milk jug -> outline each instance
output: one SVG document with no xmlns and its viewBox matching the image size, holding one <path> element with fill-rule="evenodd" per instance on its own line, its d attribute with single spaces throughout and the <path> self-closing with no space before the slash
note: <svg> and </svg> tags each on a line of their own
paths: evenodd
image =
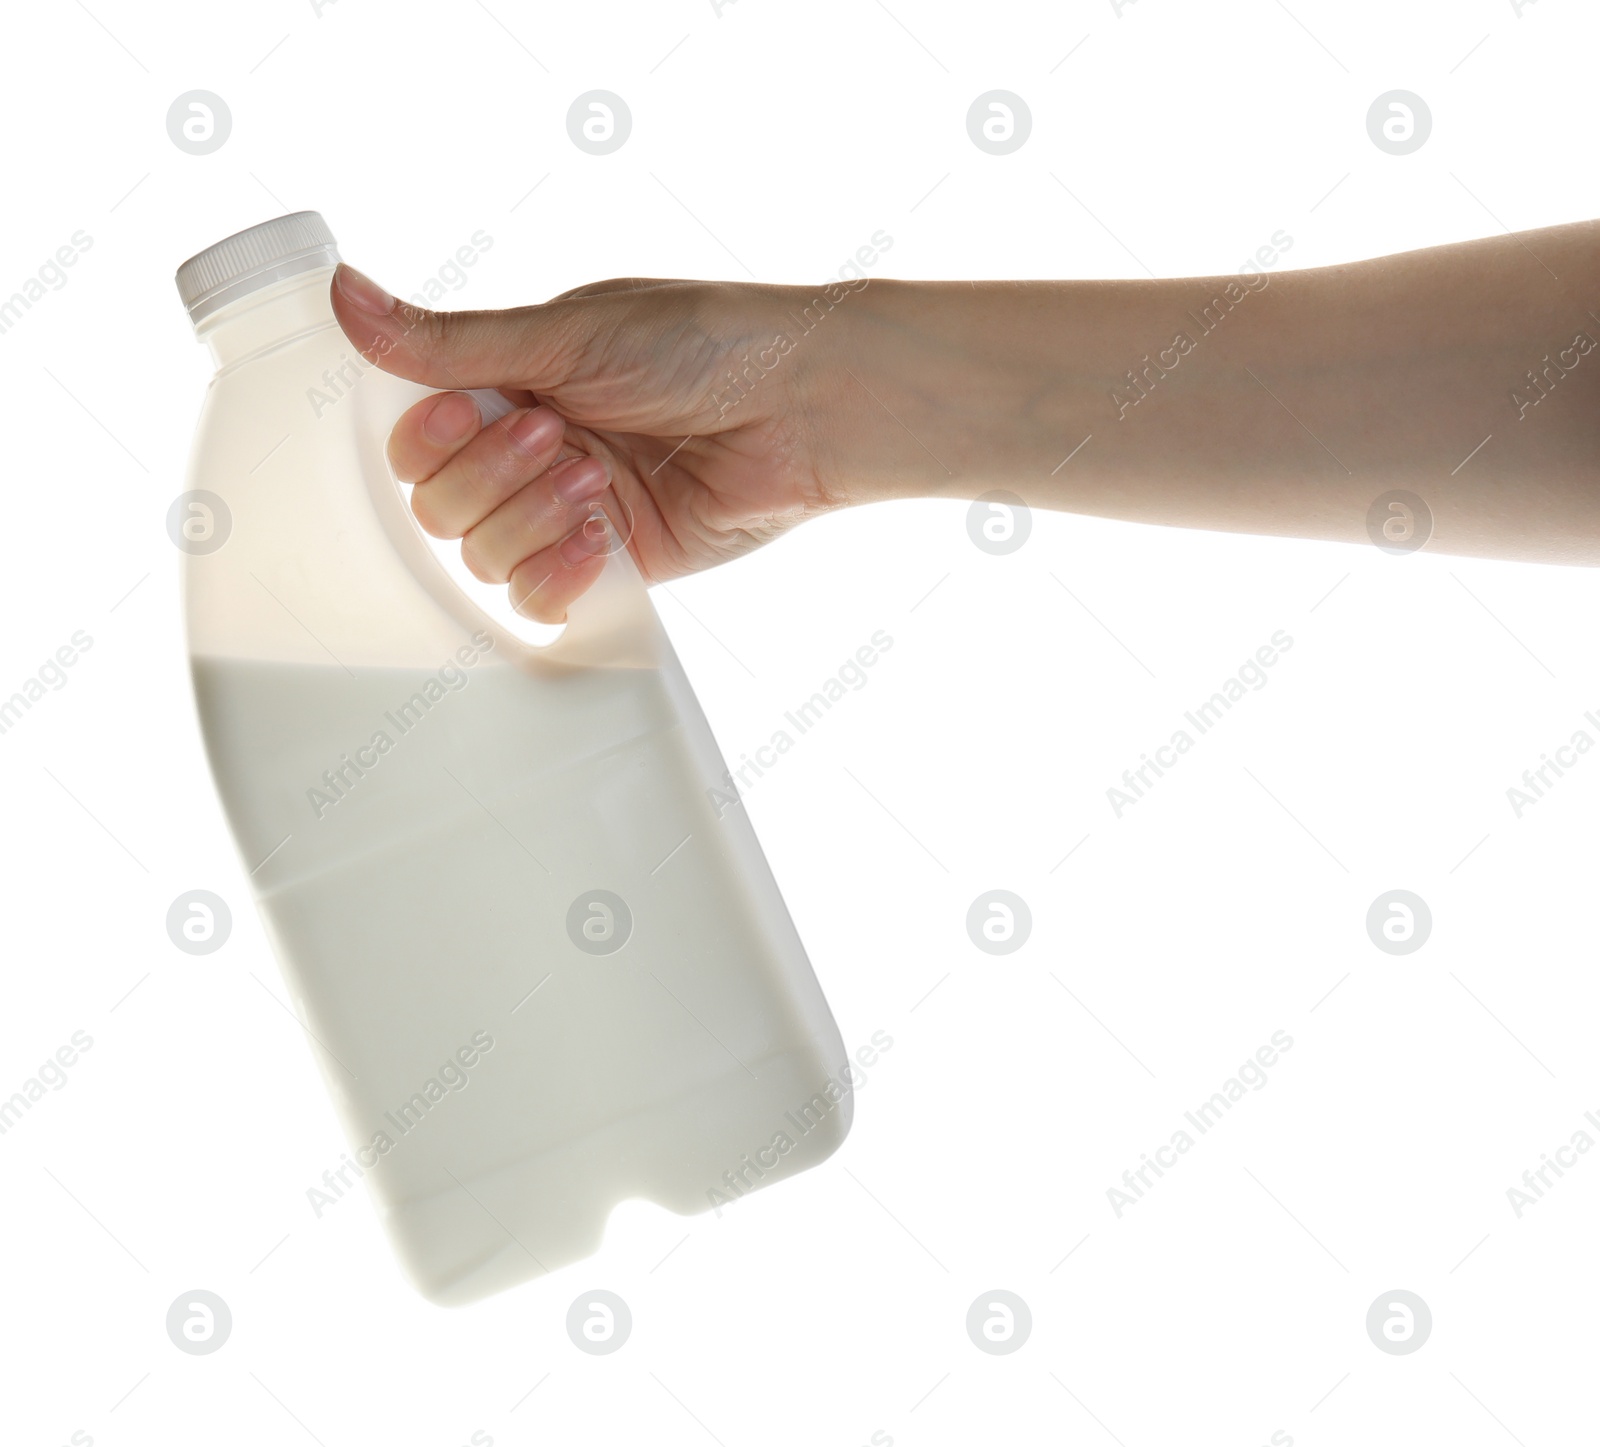
<svg viewBox="0 0 1600 1447">
<path fill-rule="evenodd" d="M 178 291 L 218 367 L 203 403 L 186 492 L 174 506 L 196 706 L 213 777 L 286 987 L 349 1139 L 341 1180 L 361 1179 L 417 1288 L 444 1305 L 468 1302 L 594 1253 L 616 1202 L 642 1197 L 680 1214 L 700 1212 L 820 1162 L 842 1142 L 852 1120 L 851 1072 L 840 1036 L 742 805 L 733 801 L 718 748 L 628 552 L 615 535 L 598 584 L 571 607 L 564 632 L 541 647 L 495 622 L 455 585 L 421 533 L 385 460 L 389 428 L 426 390 L 366 364 L 337 326 L 328 299 L 336 244 L 319 215 L 300 211 L 223 239 L 179 268 Z"/>
</svg>

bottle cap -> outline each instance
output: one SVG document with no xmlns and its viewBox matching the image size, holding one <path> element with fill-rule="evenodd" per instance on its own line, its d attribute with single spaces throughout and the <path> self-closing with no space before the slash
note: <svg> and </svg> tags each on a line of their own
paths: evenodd
<svg viewBox="0 0 1600 1447">
<path fill-rule="evenodd" d="M 281 216 L 231 235 L 191 257 L 180 266 L 174 280 L 193 323 L 198 321 L 244 295 L 301 272 L 335 266 L 340 260 L 332 233 L 317 211 L 303 211 Z"/>
</svg>

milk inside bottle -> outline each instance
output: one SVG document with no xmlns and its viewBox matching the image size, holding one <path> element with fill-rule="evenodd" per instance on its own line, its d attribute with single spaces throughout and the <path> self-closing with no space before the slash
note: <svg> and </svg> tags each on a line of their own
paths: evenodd
<svg viewBox="0 0 1600 1447">
<path fill-rule="evenodd" d="M 181 509 L 187 631 L 199 719 L 214 779 L 290 996 L 347 1132 L 350 1156 L 418 1289 L 441 1304 L 465 1303 L 594 1252 L 615 1203 L 638 1197 L 690 1214 L 818 1163 L 839 1146 L 851 1122 L 850 1071 L 838 1031 L 742 806 L 712 792 L 726 778 L 720 753 L 626 548 L 617 545 L 555 642 L 534 647 L 488 617 L 452 582 L 416 525 L 384 458 L 388 430 L 426 390 L 366 364 L 335 324 L 328 297 L 336 245 L 318 214 L 301 211 L 240 232 L 183 263 L 177 287 L 218 368 L 205 398 Z"/>
</svg>

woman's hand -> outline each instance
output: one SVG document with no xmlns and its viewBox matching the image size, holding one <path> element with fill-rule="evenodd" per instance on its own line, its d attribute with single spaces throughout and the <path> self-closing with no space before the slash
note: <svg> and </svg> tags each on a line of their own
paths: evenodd
<svg viewBox="0 0 1600 1447">
<path fill-rule="evenodd" d="M 816 464 L 815 409 L 807 395 L 821 352 L 802 327 L 828 326 L 827 318 L 801 313 L 829 289 L 623 279 L 585 287 L 542 305 L 500 312 L 435 313 L 404 305 L 353 268 L 339 267 L 330 293 L 339 324 L 368 359 L 409 380 L 442 389 L 497 388 L 518 410 L 484 426 L 475 401 L 452 389 L 417 403 L 395 424 L 388 447 L 399 479 L 415 484 L 411 507 L 431 536 L 461 540 L 463 561 L 482 581 L 508 584 L 513 606 L 541 622 L 562 622 L 569 604 L 597 579 L 609 543 L 594 510 L 603 508 L 648 582 L 664 581 L 738 556 L 807 518 L 850 501 L 822 481 Z"/>
<path fill-rule="evenodd" d="M 863 278 L 808 287 L 680 282 L 609 281 L 539 306 L 498 313 L 439 314 L 407 308 L 346 267 L 335 273 L 333 306 L 351 340 L 388 370 L 438 388 L 498 387 L 523 410 L 485 429 L 471 399 L 451 395 L 421 402 L 395 428 L 390 453 L 429 532 L 462 539 L 467 564 L 483 579 L 509 580 L 515 604 L 551 622 L 598 576 L 604 546 L 581 530 L 598 496 L 650 580 L 669 579 L 746 551 L 809 516 L 846 504 L 897 497 L 982 498 L 1154 524 L 1369 543 L 1393 492 L 1407 493 L 1431 550 L 1566 563 L 1600 564 L 1600 222 L 1581 222 L 1318 269 L 1140 281 L 954 283 Z"/>
</svg>

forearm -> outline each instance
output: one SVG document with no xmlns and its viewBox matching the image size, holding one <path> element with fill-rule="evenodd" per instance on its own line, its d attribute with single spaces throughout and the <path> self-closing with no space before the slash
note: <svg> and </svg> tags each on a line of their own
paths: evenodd
<svg viewBox="0 0 1600 1447">
<path fill-rule="evenodd" d="M 1032 506 L 1200 528 L 1364 542 L 1372 503 L 1391 489 L 1416 493 L 1433 513 L 1432 547 L 1448 552 L 1600 563 L 1600 223 L 1585 223 L 1320 269 L 1241 277 L 1116 282 L 932 283 L 876 281 L 843 303 L 821 406 L 834 421 L 820 443 L 825 471 L 852 500 L 1012 491 Z"/>
</svg>

